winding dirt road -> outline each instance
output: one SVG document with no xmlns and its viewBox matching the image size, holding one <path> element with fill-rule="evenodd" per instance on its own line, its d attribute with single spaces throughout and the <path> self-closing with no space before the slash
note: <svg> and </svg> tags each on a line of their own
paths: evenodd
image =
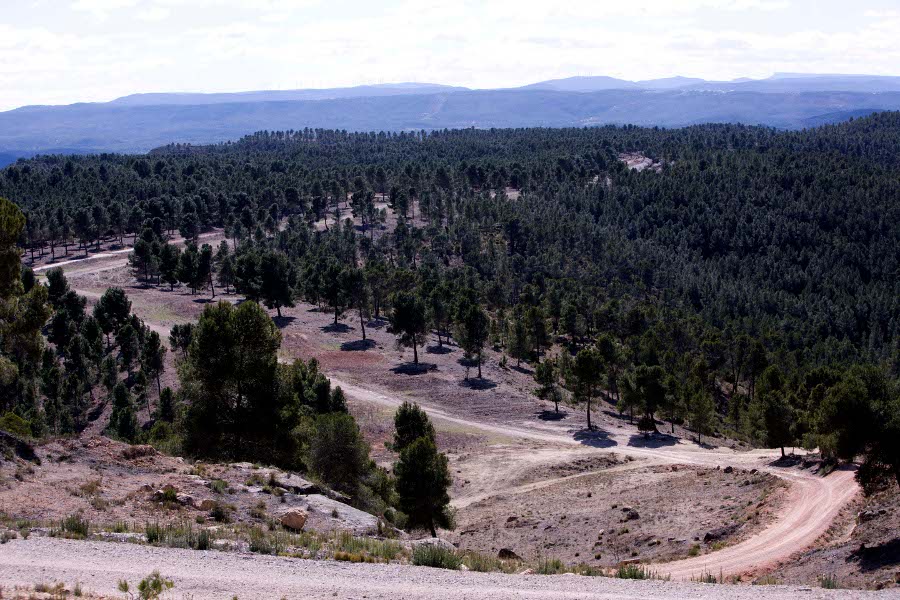
<svg viewBox="0 0 900 600">
<path fill-rule="evenodd" d="M 631 469 L 660 464 L 679 464 L 712 467 L 730 465 L 768 472 L 789 482 L 791 486 L 782 513 L 764 530 L 742 542 L 703 556 L 656 565 L 655 569 L 662 575 L 668 575 L 674 580 L 697 580 L 704 575 L 727 576 L 757 571 L 772 566 L 809 547 L 826 532 L 839 512 L 859 491 L 852 468 L 840 469 L 824 477 L 796 469 L 779 467 L 772 464 L 781 455 L 779 450 L 763 450 L 741 453 L 725 449 L 708 450 L 683 440 L 673 446 L 657 448 L 630 445 L 632 440 L 627 434 L 611 433 L 603 437 L 605 448 L 592 448 L 575 439 L 571 432 L 561 427 L 551 430 L 476 421 L 448 413 L 442 409 L 424 405 L 432 418 L 506 437 L 558 444 L 557 463 L 573 457 L 572 446 L 582 448 L 578 456 L 606 453 L 626 454 L 643 460 L 619 468 Z M 455 499 L 453 504 L 459 508 L 498 495 L 523 493 L 593 474 L 589 472 L 512 487 L 495 486 L 491 491 Z M 349 396 L 358 400 L 393 407 L 399 406 L 401 400 L 359 385 L 331 377 L 334 383 L 341 386 Z M 541 460 L 549 460 L 545 450 Z"/>
<path fill-rule="evenodd" d="M 682 440 L 672 446 L 660 447 L 636 445 L 628 434 L 599 432 L 593 440 L 575 440 L 575 432 L 563 425 L 541 424 L 524 420 L 517 424 L 499 423 L 473 419 L 424 402 L 423 406 L 433 419 L 511 440 L 526 440 L 542 444 L 541 460 L 560 463 L 572 458 L 604 453 L 626 454 L 639 460 L 635 468 L 657 464 L 680 464 L 712 467 L 729 465 L 768 472 L 789 482 L 791 486 L 783 512 L 764 530 L 740 543 L 700 557 L 656 565 L 657 571 L 676 580 L 696 579 L 706 574 L 727 576 L 756 571 L 772 566 L 809 547 L 827 530 L 838 513 L 859 491 L 851 469 L 842 469 L 824 477 L 800 470 L 775 466 L 778 451 L 757 451 L 740 453 L 727 449 L 710 450 Z M 400 405 L 403 399 L 371 388 L 370 384 L 351 381 L 340 374 L 331 373 L 333 383 L 342 387 L 346 394 L 358 401 L 394 408 Z M 588 473 L 524 485 L 504 485 L 502 478 L 486 491 L 453 499 L 458 508 L 498 494 L 523 493 L 593 473 Z M 104 255 L 97 255 L 77 262 L 81 265 L 89 262 L 98 273 L 110 267 L 95 259 Z M 525 461 L 534 453 L 533 449 L 522 449 Z M 148 321 L 148 325 L 156 329 L 159 325 Z"/>
</svg>

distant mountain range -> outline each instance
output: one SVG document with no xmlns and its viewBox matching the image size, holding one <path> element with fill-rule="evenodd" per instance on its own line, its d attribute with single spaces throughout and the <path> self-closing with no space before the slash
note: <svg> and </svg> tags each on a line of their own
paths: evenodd
<svg viewBox="0 0 900 600">
<path fill-rule="evenodd" d="M 780 73 L 763 80 L 742 79 L 726 82 L 679 77 L 634 82 L 608 77 L 576 77 L 544 81 L 517 88 L 479 90 L 425 83 L 404 83 L 343 88 L 227 93 L 162 93 L 129 95 L 106 103 L 82 103 L 63 106 L 30 106 L 0 113 L 0 165 L 42 153 L 141 152 L 170 143 L 210 143 L 234 139 L 259 130 L 301 129 L 305 127 L 357 130 L 427 130 L 464 127 L 585 126 L 616 124 L 674 127 L 711 122 L 732 122 L 795 129 L 837 122 L 879 111 L 900 109 L 900 77 L 856 75 L 815 75 Z"/>
</svg>

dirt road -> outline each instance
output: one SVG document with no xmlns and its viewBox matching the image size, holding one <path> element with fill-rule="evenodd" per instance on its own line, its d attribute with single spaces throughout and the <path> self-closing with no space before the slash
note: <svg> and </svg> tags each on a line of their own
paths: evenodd
<svg viewBox="0 0 900 600">
<path fill-rule="evenodd" d="M 792 484 L 783 512 L 766 529 L 738 544 L 700 557 L 657 565 L 658 572 L 671 575 L 673 579 L 688 580 L 707 573 L 725 576 L 757 571 L 773 565 L 809 547 L 827 530 L 840 509 L 850 501 L 858 491 L 852 471 L 844 470 L 822 477 L 798 469 L 782 468 L 773 464 L 780 454 L 776 451 L 735 452 L 729 449 L 707 449 L 683 440 L 664 446 L 646 444 L 630 430 L 614 430 L 587 436 L 561 423 L 540 422 L 523 416 L 520 421 L 494 421 L 472 417 L 444 407 L 429 405 L 426 400 L 423 404 L 433 419 L 456 427 L 486 434 L 495 439 L 521 442 L 526 441 L 517 460 L 535 460 L 535 447 L 540 448 L 540 460 L 563 463 L 573 458 L 605 453 L 625 454 L 644 464 L 683 464 L 709 467 L 732 466 L 769 472 Z M 393 408 L 407 398 L 375 389 L 367 382 L 352 379 L 343 373 L 328 373 L 334 384 L 341 386 L 350 397 L 362 402 Z M 525 493 L 539 487 L 553 485 L 553 480 L 525 486 L 500 473 L 487 473 L 488 480 L 496 475 L 494 481 L 487 481 L 481 490 L 473 489 L 455 500 L 458 507 L 498 494 Z M 100 272 L 110 268 L 107 260 L 91 261 L 89 268 Z M 167 328 L 154 323 L 147 315 L 141 315 L 150 326 L 166 334 Z"/>
<path fill-rule="evenodd" d="M 583 448 L 579 456 L 613 452 L 643 459 L 638 465 L 627 465 L 629 469 L 645 464 L 684 464 L 713 467 L 729 465 L 769 472 L 792 483 L 784 511 L 771 525 L 758 534 L 740 543 L 706 555 L 654 566 L 657 571 L 674 579 L 688 581 L 708 574 L 725 576 L 757 571 L 772 566 L 809 547 L 827 530 L 838 513 L 859 491 L 851 469 L 842 469 L 824 477 L 796 469 L 776 467 L 772 464 L 781 454 L 776 450 L 739 453 L 728 449 L 707 450 L 693 443 L 682 441 L 672 446 L 658 448 L 635 446 L 630 435 L 614 432 L 602 437 L 604 448 L 593 448 L 577 440 L 564 427 L 534 429 L 525 425 L 514 426 L 470 420 L 430 406 L 425 406 L 432 418 L 516 439 L 529 439 L 540 442 L 558 444 L 557 457 L 560 462 L 572 458 L 572 445 Z M 513 487 L 504 487 L 501 480 L 489 492 L 465 497 L 455 502 L 457 507 L 463 507 L 494 495 L 524 493 L 592 473 L 588 473 Z M 355 384 L 333 378 L 334 383 L 341 386 L 348 395 L 359 400 L 396 407 L 401 400 Z M 541 460 L 549 460 L 546 450 L 542 450 Z"/>
<path fill-rule="evenodd" d="M 27 540 L 15 540 L 0 546 L 0 585 L 10 588 L 14 585 L 61 582 L 71 587 L 78 581 L 86 591 L 121 596 L 117 589 L 118 580 L 125 579 L 133 586 L 155 568 L 175 583 L 170 597 L 191 598 L 196 600 L 229 598 L 254 599 L 290 598 L 294 599 L 447 600 L 577 599 L 582 600 L 680 600 L 691 598 L 702 600 L 795 600 L 798 596 L 812 600 L 838 598 L 849 600 L 896 598 L 896 592 L 829 591 L 820 589 L 774 586 L 742 586 L 623 580 L 597 577 L 486 574 L 397 565 L 352 564 L 333 561 L 313 561 L 222 552 L 156 548 L 132 544 L 76 541 L 40 537 Z"/>
</svg>

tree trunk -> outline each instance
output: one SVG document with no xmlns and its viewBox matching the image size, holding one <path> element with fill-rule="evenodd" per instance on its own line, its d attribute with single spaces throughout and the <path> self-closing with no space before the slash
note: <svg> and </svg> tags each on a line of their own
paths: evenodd
<svg viewBox="0 0 900 600">
<path fill-rule="evenodd" d="M 478 357 L 478 378 L 482 380 L 482 353 L 480 349 L 479 348 Z"/>
<path fill-rule="evenodd" d="M 280 319 L 282 316 L 280 308 L 280 305 L 276 305 L 276 309 L 278 318 Z"/>
<path fill-rule="evenodd" d="M 360 325 L 362 334 L 362 338 L 365 343 L 366 339 L 365 321 L 363 313 L 362 308 L 362 307 L 360 307 L 359 315 L 360 321 Z"/>
<path fill-rule="evenodd" d="M 781 454 L 782 458 L 785 458 L 785 449 L 782 445 L 781 450 Z"/>
<path fill-rule="evenodd" d="M 417 341 L 415 336 L 413 336 L 413 341 L 414 361 L 414 365 L 418 365 L 417 345 Z"/>
<path fill-rule="evenodd" d="M 433 538 L 437 538 L 436 530 L 434 526 L 433 519 L 429 518 L 429 526 L 430 532 Z"/>
<path fill-rule="evenodd" d="M 587 424 L 588 430 L 592 430 L 591 415 L 591 398 L 592 397 L 588 396 L 587 401 L 587 409 L 586 413 L 587 417 Z"/>
<path fill-rule="evenodd" d="M 161 396 L 161 384 L 160 375 L 159 371 L 157 371 L 156 376 L 156 378 L 158 386 L 158 392 Z"/>
</svg>

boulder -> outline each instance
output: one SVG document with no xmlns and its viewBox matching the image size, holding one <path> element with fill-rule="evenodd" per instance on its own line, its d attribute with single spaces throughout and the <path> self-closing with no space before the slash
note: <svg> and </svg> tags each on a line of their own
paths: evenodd
<svg viewBox="0 0 900 600">
<path fill-rule="evenodd" d="M 182 505 L 185 506 L 195 507 L 196 503 L 194 497 L 188 494 L 184 493 L 177 493 L 176 498 L 177 502 Z"/>
<path fill-rule="evenodd" d="M 502 560 L 522 560 L 520 556 L 518 555 L 512 550 L 508 548 L 501 548 L 498 553 L 498 558 Z"/>
<path fill-rule="evenodd" d="M 418 540 L 410 542 L 413 549 L 421 546 L 432 547 L 438 547 L 443 549 L 452 551 L 457 548 L 449 541 L 439 538 L 427 538 Z"/>
<path fill-rule="evenodd" d="M 710 531 L 705 534 L 703 539 L 704 543 L 709 543 L 721 540 L 735 533 L 740 527 L 738 523 L 725 526 Z"/>
<path fill-rule="evenodd" d="M 631 509 L 625 513 L 625 520 L 628 521 L 636 520 L 640 519 L 640 515 L 639 514 L 636 510 L 632 509 Z"/>
<path fill-rule="evenodd" d="M 280 473 L 274 478 L 279 486 L 298 495 L 305 495 L 321 493 L 321 488 L 315 484 L 293 473 Z"/>
<path fill-rule="evenodd" d="M 129 446 L 122 450 L 122 457 L 129 460 L 150 456 L 154 456 L 158 453 L 151 445 L 136 445 L 134 446 Z"/>
<path fill-rule="evenodd" d="M 216 501 L 209 499 L 204 499 L 196 506 L 199 510 L 207 512 L 213 509 L 217 505 Z"/>
<path fill-rule="evenodd" d="M 858 522 L 863 523 L 874 519 L 877 515 L 876 511 L 866 510 L 867 511 L 862 511 L 858 513 L 857 518 Z"/>
<path fill-rule="evenodd" d="M 733 472 L 734 470 L 735 469 L 731 466 L 726 466 L 724 469 L 724 473 L 729 474 Z"/>
<path fill-rule="evenodd" d="M 309 515 L 304 509 L 295 508 L 283 513 L 280 518 L 281 525 L 288 529 L 299 531 L 303 530 Z"/>
</svg>

